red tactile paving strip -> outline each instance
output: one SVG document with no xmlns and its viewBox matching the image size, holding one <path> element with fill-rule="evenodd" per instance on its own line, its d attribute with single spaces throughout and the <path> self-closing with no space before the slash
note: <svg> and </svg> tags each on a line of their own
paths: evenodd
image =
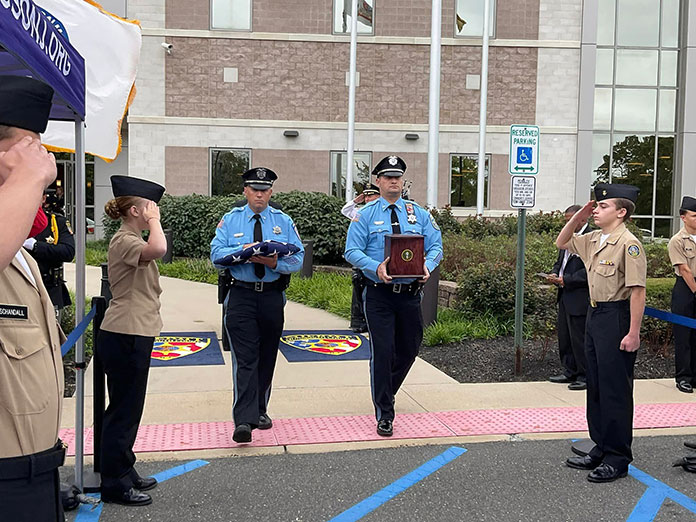
<svg viewBox="0 0 696 522">
<path fill-rule="evenodd" d="M 232 421 L 224 422 L 193 423 L 141 426 L 134 450 L 138 452 L 151 452 L 233 448 L 245 446 L 259 447 L 382 440 L 375 432 L 375 421 L 373 416 L 322 417 L 289 419 L 275 419 L 273 428 L 265 431 L 255 430 L 253 442 L 245 445 L 234 443 L 231 438 L 234 428 Z M 456 411 L 406 414 L 397 415 L 392 439 L 434 438 L 451 436 L 586 431 L 585 408 L 577 407 L 562 408 L 530 408 Z M 649 404 L 635 406 L 634 429 L 696 426 L 696 403 L 679 403 L 675 404 Z M 69 445 L 68 455 L 74 455 L 74 429 L 65 429 L 60 432 L 61 439 Z M 92 428 L 86 428 L 85 433 L 85 454 L 93 453 Z"/>
</svg>

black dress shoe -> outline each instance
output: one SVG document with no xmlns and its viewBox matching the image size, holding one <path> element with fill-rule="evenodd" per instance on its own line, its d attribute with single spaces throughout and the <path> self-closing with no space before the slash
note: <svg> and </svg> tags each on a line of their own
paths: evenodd
<svg viewBox="0 0 696 522">
<path fill-rule="evenodd" d="M 573 382 L 573 379 L 571 379 L 562 373 L 561 375 L 556 375 L 549 377 L 549 381 L 553 383 L 569 383 Z"/>
<path fill-rule="evenodd" d="M 684 470 L 692 473 L 696 473 L 696 457 L 683 457 L 673 463 L 673 467 L 682 467 Z"/>
<path fill-rule="evenodd" d="M 602 483 L 611 482 L 627 476 L 627 469 L 623 470 L 620 470 L 606 463 L 603 463 L 587 475 L 587 480 L 596 483 Z"/>
<path fill-rule="evenodd" d="M 393 421 L 384 419 L 378 421 L 377 428 L 377 434 L 385 437 L 389 437 L 393 435 Z"/>
<path fill-rule="evenodd" d="M 152 477 L 140 477 L 134 481 L 134 488 L 140 491 L 147 491 L 155 488 L 158 483 L 156 479 Z"/>
<path fill-rule="evenodd" d="M 599 460 L 594 459 L 588 455 L 583 456 L 577 456 L 569 457 L 566 461 L 567 466 L 575 469 L 588 470 L 593 470 L 599 466 L 602 462 Z"/>
<path fill-rule="evenodd" d="M 258 425 L 258 429 L 262 430 L 266 430 L 271 428 L 273 424 L 271 418 L 266 414 L 261 414 L 259 417 Z"/>
<path fill-rule="evenodd" d="M 366 326 L 357 326 L 355 327 L 351 326 L 351 330 L 355 333 L 359 333 L 358 334 L 362 333 L 366 333 L 368 330 Z"/>
<path fill-rule="evenodd" d="M 687 393 L 693 393 L 693 388 L 691 384 L 688 382 L 683 380 L 676 383 L 676 385 L 677 389 L 682 392 Z"/>
<path fill-rule="evenodd" d="M 233 440 L 238 443 L 248 443 L 252 441 L 251 425 L 244 423 L 237 425 L 233 434 Z"/>
<path fill-rule="evenodd" d="M 101 501 L 108 503 L 114 503 L 129 506 L 142 506 L 152 504 L 152 499 L 149 494 L 140 492 L 136 489 L 132 488 L 126 491 L 118 492 L 101 491 Z"/>
<path fill-rule="evenodd" d="M 691 449 L 695 449 L 696 451 L 696 443 L 688 442 L 684 442 L 684 446 Z"/>
<path fill-rule="evenodd" d="M 569 384 L 568 387 L 569 390 L 576 391 L 586 390 L 587 388 L 587 383 L 583 381 L 576 381 Z"/>
</svg>

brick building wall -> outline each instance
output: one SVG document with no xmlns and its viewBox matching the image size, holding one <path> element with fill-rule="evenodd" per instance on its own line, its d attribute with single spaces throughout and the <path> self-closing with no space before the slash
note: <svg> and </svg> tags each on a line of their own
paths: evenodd
<svg viewBox="0 0 696 522">
<path fill-rule="evenodd" d="M 208 164 L 209 149 L 202 147 L 189 147 L 165 146 L 165 185 L 169 194 L 174 195 L 200 194 L 209 195 Z"/>
</svg>

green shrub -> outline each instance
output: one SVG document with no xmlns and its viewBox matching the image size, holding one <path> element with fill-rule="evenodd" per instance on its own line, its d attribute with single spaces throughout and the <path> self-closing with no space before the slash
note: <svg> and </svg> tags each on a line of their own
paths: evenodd
<svg viewBox="0 0 696 522">
<path fill-rule="evenodd" d="M 439 309 L 436 322 L 425 328 L 424 333 L 424 345 L 431 346 L 459 342 L 465 339 L 491 339 L 502 336 L 511 335 L 514 331 L 514 321 L 500 319 L 490 314 L 485 314 L 472 318 L 468 318 L 461 313 L 450 309 Z"/>
<path fill-rule="evenodd" d="M 316 273 L 310 278 L 302 278 L 296 275 L 292 276 L 290 285 L 286 292 L 286 297 L 290 300 L 312 307 L 322 309 L 345 318 L 350 318 L 350 314 L 352 294 L 352 280 L 350 275 L 327 273 Z"/>
<path fill-rule="evenodd" d="M 172 262 L 167 264 L 163 263 L 159 259 L 157 262 L 161 277 L 162 276 L 177 278 L 192 281 L 207 283 L 217 285 L 218 276 L 218 272 L 213 266 L 211 262 L 208 258 L 175 258 Z"/>
<path fill-rule="evenodd" d="M 649 278 L 674 278 L 674 269 L 670 260 L 667 247 L 667 243 L 659 242 L 646 242 L 644 245 L 647 261 L 647 274 Z"/>
<path fill-rule="evenodd" d="M 206 196 L 198 195 L 176 196 L 165 195 L 159 203 L 163 228 L 173 230 L 173 255 L 181 257 L 207 258 L 210 253 L 210 243 L 214 237 L 217 224 L 220 220 L 242 196 Z M 302 239 L 313 239 L 314 263 L 321 264 L 341 263 L 349 221 L 340 212 L 344 202 L 338 198 L 321 193 L 292 191 L 288 193 L 275 193 L 272 199 L 283 205 L 283 211 L 293 218 Z M 120 221 L 113 221 L 106 217 L 103 220 L 107 240 L 111 238 L 120 225 Z"/>
<path fill-rule="evenodd" d="M 443 234 L 449 233 L 458 234 L 461 232 L 462 227 L 459 221 L 455 218 L 449 205 L 446 205 L 443 209 L 439 210 L 437 208 L 433 208 L 430 210 L 431 214 L 435 220 Z"/>
</svg>

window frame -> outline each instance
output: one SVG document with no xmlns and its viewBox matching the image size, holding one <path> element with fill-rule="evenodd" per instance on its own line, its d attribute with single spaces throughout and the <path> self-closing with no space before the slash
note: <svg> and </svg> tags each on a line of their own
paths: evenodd
<svg viewBox="0 0 696 522">
<path fill-rule="evenodd" d="M 214 13 L 213 4 L 216 0 L 209 0 L 209 8 L 210 12 L 209 19 L 209 29 L 212 31 L 244 32 L 252 32 L 253 30 L 252 23 L 253 25 L 253 14 L 254 4 L 253 0 L 247 0 L 249 3 L 249 12 L 248 29 L 244 29 L 224 28 L 214 26 Z"/>
<path fill-rule="evenodd" d="M 332 0 L 332 10 L 331 25 L 332 35 L 339 36 L 350 36 L 351 33 L 348 27 L 346 32 L 339 32 L 335 30 L 334 23 L 336 15 L 336 8 L 338 0 Z M 376 5 L 376 0 L 372 0 L 372 28 L 371 32 L 360 32 L 358 29 L 357 36 L 375 36 Z"/>
<path fill-rule="evenodd" d="M 478 153 L 458 153 L 454 152 L 448 154 L 448 200 L 447 204 L 453 209 L 476 209 L 476 203 L 472 206 L 455 206 L 451 204 L 452 190 L 452 161 L 453 157 L 468 157 L 474 159 L 477 163 L 478 168 Z M 484 194 L 485 203 L 483 208 L 490 211 L 491 205 L 492 165 L 492 158 L 493 154 L 489 153 L 485 153 L 485 159 L 488 163 L 488 184 L 487 189 Z"/>
<path fill-rule="evenodd" d="M 459 39 L 483 39 L 483 32 L 480 36 L 462 35 L 458 34 L 457 27 L 457 5 L 460 0 L 454 0 L 452 23 L 453 37 Z M 489 0 L 491 3 L 491 25 L 489 35 L 489 39 L 495 39 L 497 34 L 497 0 Z"/>
<path fill-rule="evenodd" d="M 330 150 L 330 155 L 329 157 L 330 161 L 328 183 L 328 195 L 334 195 L 332 191 L 332 180 L 334 176 L 333 170 L 334 162 L 335 155 L 344 154 L 346 155 L 346 165 L 347 163 L 347 150 Z M 373 151 L 356 150 L 354 153 L 354 160 L 355 158 L 355 154 L 368 154 L 369 156 L 368 173 L 369 171 L 369 182 L 372 182 L 371 174 L 373 167 Z M 345 200 L 345 193 L 342 195 L 337 195 L 335 196 Z"/>
<path fill-rule="evenodd" d="M 251 168 L 253 157 L 252 158 L 253 151 L 251 148 L 229 147 L 208 147 L 208 196 L 213 196 L 212 191 L 212 178 L 213 174 L 212 169 L 212 156 L 214 151 L 226 151 L 243 152 L 247 152 L 249 156 L 249 168 Z"/>
</svg>

